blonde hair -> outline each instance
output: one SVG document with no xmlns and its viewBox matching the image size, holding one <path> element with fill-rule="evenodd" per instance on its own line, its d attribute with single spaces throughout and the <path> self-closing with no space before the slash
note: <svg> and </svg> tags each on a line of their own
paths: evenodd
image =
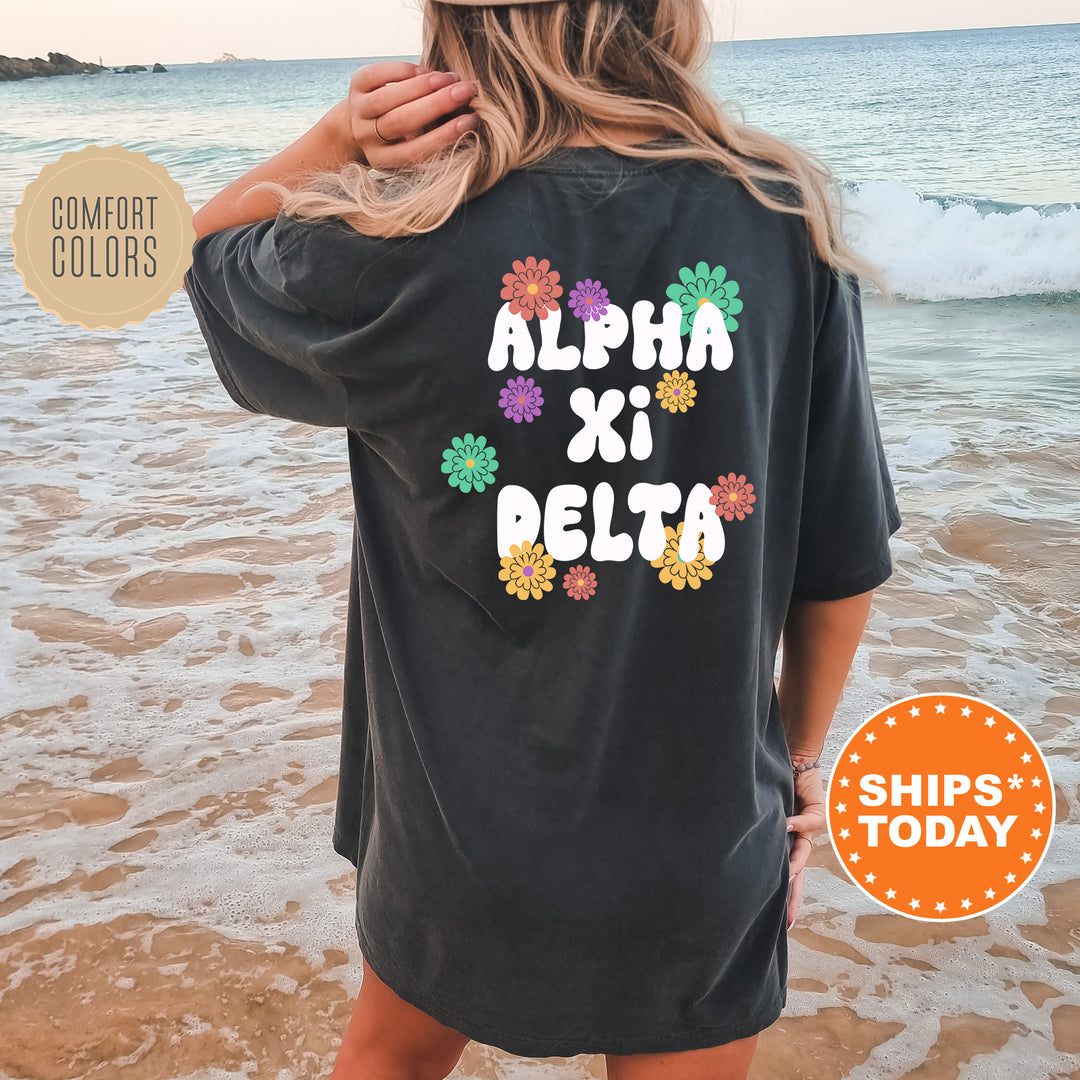
<svg viewBox="0 0 1080 1080">
<path fill-rule="evenodd" d="M 308 172 L 297 189 L 268 180 L 254 186 L 280 194 L 284 213 L 307 220 L 336 216 L 366 235 L 390 237 L 429 232 L 444 223 L 459 204 L 482 193 L 512 170 L 535 163 L 580 134 L 626 157 L 693 158 L 739 180 L 756 200 L 775 211 L 802 215 L 818 257 L 841 270 L 868 277 L 890 301 L 894 296 L 881 270 L 855 252 L 842 235 L 843 191 L 829 167 L 813 153 L 746 123 L 741 105 L 737 121 L 703 79 L 714 36 L 704 0 L 558 0 L 536 4 L 457 5 L 425 0 L 422 61 L 435 70 L 453 70 L 480 87 L 470 104 L 480 123 L 428 160 L 381 174 L 353 161 L 336 171 Z M 612 126 L 658 128 L 685 143 L 645 147 L 627 143 L 603 130 Z"/>
</svg>

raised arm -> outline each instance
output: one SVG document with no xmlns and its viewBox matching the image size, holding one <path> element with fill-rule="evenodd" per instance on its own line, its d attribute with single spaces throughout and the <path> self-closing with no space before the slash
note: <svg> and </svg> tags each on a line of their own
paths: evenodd
<svg viewBox="0 0 1080 1080">
<path fill-rule="evenodd" d="M 477 91 L 472 83 L 462 83 L 456 73 L 431 71 L 424 66 L 405 61 L 385 61 L 361 67 L 353 76 L 348 97 L 337 103 L 306 133 L 268 161 L 235 180 L 206 203 L 194 216 L 196 239 L 222 229 L 276 217 L 280 203 L 272 191 L 248 191 L 261 181 L 275 181 L 286 186 L 308 171 L 323 169 L 332 171 L 351 161 L 359 161 L 384 170 L 429 157 L 453 142 L 477 122 L 475 114 L 456 115 Z M 422 130 L 448 114 L 454 114 L 428 131 Z M 375 120 L 379 121 L 379 134 L 375 133 Z"/>
</svg>

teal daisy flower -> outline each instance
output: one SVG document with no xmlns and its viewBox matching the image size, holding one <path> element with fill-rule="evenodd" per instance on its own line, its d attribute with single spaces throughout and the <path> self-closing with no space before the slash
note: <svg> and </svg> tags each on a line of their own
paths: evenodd
<svg viewBox="0 0 1080 1080">
<path fill-rule="evenodd" d="M 473 490 L 481 492 L 495 480 L 494 472 L 498 467 L 494 448 L 487 445 L 486 436 L 469 434 L 453 437 L 451 447 L 444 450 L 441 471 L 448 475 L 448 483 L 466 494 Z"/>
<path fill-rule="evenodd" d="M 706 262 L 700 261 L 694 269 L 685 266 L 679 270 L 679 282 L 671 284 L 666 291 L 667 296 L 680 304 L 682 311 L 681 335 L 689 334 L 699 306 L 710 301 L 722 311 L 726 328 L 729 332 L 737 330 L 738 323 L 734 316 L 742 311 L 742 301 L 737 297 L 738 283 L 733 280 L 725 280 L 726 268 L 721 265 L 711 269 Z"/>
</svg>

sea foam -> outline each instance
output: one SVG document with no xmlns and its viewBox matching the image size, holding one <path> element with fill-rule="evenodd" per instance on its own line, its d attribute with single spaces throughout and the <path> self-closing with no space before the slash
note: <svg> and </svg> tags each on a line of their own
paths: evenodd
<svg viewBox="0 0 1080 1080">
<path fill-rule="evenodd" d="M 1080 291 L 1080 206 L 1073 203 L 1022 205 L 950 196 L 926 195 L 896 181 L 880 180 L 845 186 L 845 236 L 858 252 L 880 267 L 895 291 L 906 299 L 929 300 L 968 299 Z"/>
</svg>

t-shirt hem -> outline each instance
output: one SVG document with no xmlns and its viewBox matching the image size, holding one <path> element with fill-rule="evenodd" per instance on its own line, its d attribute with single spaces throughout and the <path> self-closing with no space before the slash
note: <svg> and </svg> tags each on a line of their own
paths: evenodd
<svg viewBox="0 0 1080 1080">
<path fill-rule="evenodd" d="M 886 552 L 880 560 L 860 574 L 830 581 L 804 588 L 796 587 L 792 590 L 791 598 L 815 601 L 824 601 L 845 599 L 875 589 L 891 577 L 894 570 L 890 552 Z"/>
<path fill-rule="evenodd" d="M 520 1057 L 571 1057 L 583 1054 L 605 1054 L 622 1055 L 687 1051 L 718 1046 L 760 1033 L 778 1020 L 786 1005 L 786 985 L 763 1007 L 722 1025 L 689 1028 L 644 1034 L 639 1031 L 628 1035 L 603 1035 L 583 1033 L 550 1035 L 524 1034 L 509 1032 L 463 1015 L 442 996 L 414 985 L 401 969 L 385 960 L 366 938 L 357 913 L 356 929 L 362 954 L 373 972 L 400 998 L 439 1022 L 474 1041 Z"/>
<path fill-rule="evenodd" d="M 344 835 L 334 831 L 332 838 L 332 845 L 336 853 L 350 862 L 354 867 L 358 868 L 358 854 L 349 854 L 350 847 L 346 844 Z"/>
</svg>

